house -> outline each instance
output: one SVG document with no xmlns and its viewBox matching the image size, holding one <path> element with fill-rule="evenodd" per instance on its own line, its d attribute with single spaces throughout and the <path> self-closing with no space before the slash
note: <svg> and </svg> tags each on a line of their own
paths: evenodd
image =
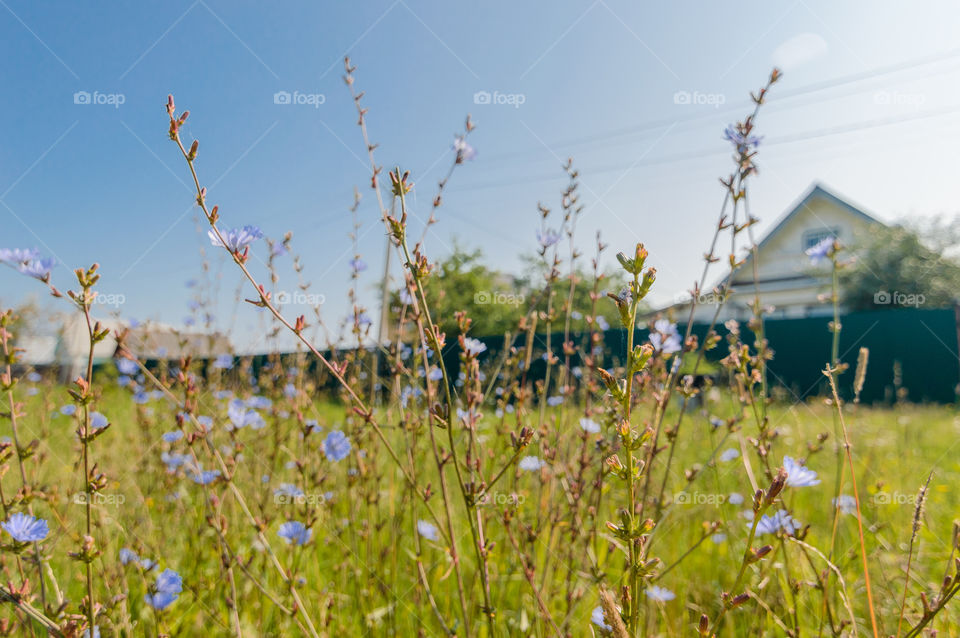
<svg viewBox="0 0 960 638">
<path fill-rule="evenodd" d="M 131 324 L 121 319 L 100 319 L 101 327 L 109 329 L 112 335 L 95 345 L 93 355 L 94 364 L 99 364 L 114 358 L 117 348 L 115 334 L 127 330 L 125 341 L 126 349 L 134 356 L 141 360 L 156 359 L 176 360 L 185 355 L 191 355 L 196 358 L 212 358 L 218 355 L 233 352 L 228 338 L 220 333 L 186 332 L 165 324 L 157 323 Z M 59 333 L 52 362 L 59 366 L 61 380 L 73 380 L 85 370 L 89 355 L 89 338 L 85 318 L 81 313 L 75 312 L 65 318 Z"/>
<path fill-rule="evenodd" d="M 795 318 L 832 314 L 833 308 L 823 297 L 830 294 L 832 284 L 831 265 L 826 260 L 818 266 L 812 264 L 805 251 L 828 237 L 835 237 L 845 246 L 853 248 L 872 227 L 884 223 L 819 184 L 813 184 L 799 200 L 788 209 L 757 244 L 757 273 L 755 278 L 752 251 L 734 274 L 729 295 L 718 318 L 721 323 L 728 319 L 747 320 L 753 315 L 752 305 L 758 293 L 768 318 Z M 694 321 L 710 322 L 716 310 L 716 301 L 706 288 L 695 311 Z M 678 317 L 684 317 L 683 307 L 690 308 L 687 302 L 673 307 Z M 714 284 L 719 285 L 726 280 L 727 273 Z"/>
</svg>

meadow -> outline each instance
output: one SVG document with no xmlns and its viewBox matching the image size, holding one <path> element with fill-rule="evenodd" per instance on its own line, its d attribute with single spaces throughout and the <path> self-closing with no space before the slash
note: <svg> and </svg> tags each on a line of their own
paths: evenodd
<svg viewBox="0 0 960 638">
<path fill-rule="evenodd" d="M 193 181 L 211 241 L 246 280 L 243 298 L 299 341 L 298 351 L 255 367 L 247 356 L 140 362 L 125 349 L 125 333 L 103 330 L 92 310 L 100 275 L 97 266 L 76 270 L 76 282 L 52 281 L 51 264 L 29 251 L 4 251 L 0 260 L 43 285 L 86 318 L 91 349 L 86 371 L 67 387 L 17 364 L 13 313 L 3 314 L 3 390 L 9 439 L 0 444 L 2 462 L 4 634 L 8 635 L 107 636 L 524 636 L 959 635 L 952 599 L 960 587 L 956 501 L 958 419 L 952 406 L 863 406 L 856 401 L 870 367 L 868 351 L 847 367 L 836 352 L 823 352 L 826 395 L 803 403 L 774 402 L 766 371 L 769 359 L 759 298 L 753 320 L 696 338 L 684 317 L 653 317 L 649 338 L 637 338 L 643 299 L 656 283 L 656 258 L 641 245 L 613 246 L 625 286 L 611 290 L 600 262 L 607 245 L 598 239 L 587 305 L 574 308 L 574 289 L 584 257 L 573 248 L 576 219 L 582 210 L 575 168 L 555 210 L 540 207 L 541 230 L 532 241 L 545 268 L 542 293 L 529 300 L 506 349 L 495 353 L 471 336 L 471 317 L 457 312 L 450 335 L 440 330 L 430 302 L 444 285 L 408 221 L 407 201 L 417 176 L 377 166 L 355 70 L 347 60 L 344 71 L 387 233 L 404 268 L 405 284 L 395 295 L 390 341 L 382 346 L 324 350 L 314 331 L 319 317 L 285 316 L 272 291 L 277 278 L 259 278 L 249 264 L 264 247 L 256 220 L 215 206 L 195 166 L 200 143 L 180 138 L 188 113 L 167 100 L 169 136 Z M 723 184 L 715 237 L 704 259 L 703 287 L 718 261 L 741 266 L 740 241 L 755 253 L 747 187 L 756 172 L 756 116 L 780 73 L 775 70 L 753 97 L 755 109 L 725 131 L 735 161 Z M 433 202 L 439 212 L 446 181 L 472 157 L 470 118 L 454 143 L 456 157 Z M 359 299 L 352 297 L 351 340 L 369 345 L 373 324 Z M 844 268 L 844 247 L 831 238 L 810 250 L 810 258 Z M 602 325 L 610 321 L 625 329 L 618 356 L 605 360 Z M 94 371 L 94 344 L 115 340 L 117 358 Z M 459 375 L 452 374 L 442 353 L 459 358 Z M 718 364 L 706 366 L 707 351 L 724 352 Z M 730 275 L 713 292 L 722 300 Z"/>
</svg>

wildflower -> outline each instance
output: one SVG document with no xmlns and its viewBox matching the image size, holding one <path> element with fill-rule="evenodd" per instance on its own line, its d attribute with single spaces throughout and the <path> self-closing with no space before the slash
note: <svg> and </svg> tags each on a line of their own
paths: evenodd
<svg viewBox="0 0 960 638">
<path fill-rule="evenodd" d="M 456 163 L 461 163 L 472 160 L 476 157 L 477 153 L 475 149 L 469 144 L 468 144 L 463 136 L 456 137 L 452 147 L 457 153 Z"/>
<path fill-rule="evenodd" d="M 366 270 L 368 266 L 360 257 L 356 257 L 350 260 L 349 264 L 354 273 L 358 273 L 362 272 Z"/>
<path fill-rule="evenodd" d="M 60 413 L 66 416 L 71 416 L 75 415 L 76 411 L 76 405 L 70 404 L 60 407 Z"/>
<path fill-rule="evenodd" d="M 831 499 L 834 507 L 839 509 L 841 513 L 851 515 L 856 514 L 857 505 L 856 500 L 852 495 L 843 494 L 836 498 Z"/>
<path fill-rule="evenodd" d="M 406 288 L 402 288 L 399 293 L 399 298 L 400 302 L 404 305 L 412 305 L 414 302 L 414 298 Z"/>
<path fill-rule="evenodd" d="M 729 495 L 726 501 L 733 505 L 739 505 L 744 502 L 744 498 L 742 494 L 735 492 Z"/>
<path fill-rule="evenodd" d="M 787 473 L 786 485 L 793 487 L 803 487 L 819 485 L 821 481 L 817 477 L 817 473 L 796 462 L 792 457 L 785 456 L 783 460 L 783 466 Z"/>
<path fill-rule="evenodd" d="M 208 416 L 201 415 L 201 416 L 196 417 L 197 422 L 206 430 L 210 430 L 213 425 L 213 421 L 212 417 Z"/>
<path fill-rule="evenodd" d="M 591 622 L 607 632 L 612 631 L 612 626 L 606 624 L 604 613 L 602 606 L 596 606 L 591 613 Z"/>
<path fill-rule="evenodd" d="M 328 459 L 334 462 L 338 462 L 347 457 L 350 451 L 351 445 L 349 440 L 342 431 L 335 430 L 330 432 L 323 442 L 324 453 Z"/>
<path fill-rule="evenodd" d="M 256 430 L 263 429 L 266 425 L 266 422 L 260 414 L 255 411 L 251 411 L 247 413 L 246 423 L 251 429 Z"/>
<path fill-rule="evenodd" d="M 283 391 L 285 396 L 288 398 L 293 398 L 296 396 L 297 392 L 296 386 L 292 383 L 287 383 L 284 387 Z"/>
<path fill-rule="evenodd" d="M 437 527 L 425 520 L 418 520 L 417 526 L 418 533 L 425 538 L 432 541 L 438 541 L 439 536 Z"/>
<path fill-rule="evenodd" d="M 0 249 L 0 263 L 4 263 L 16 267 L 31 261 L 39 257 L 39 251 L 35 249 Z"/>
<path fill-rule="evenodd" d="M 775 534 L 779 531 L 783 531 L 790 536 L 800 529 L 800 525 L 790 516 L 786 510 L 780 510 L 772 516 L 763 515 L 757 525 L 757 534 Z"/>
<path fill-rule="evenodd" d="M 178 430 L 167 432 L 162 435 L 162 440 L 168 443 L 174 443 L 180 440 L 183 436 L 183 432 Z"/>
<path fill-rule="evenodd" d="M 536 233 L 537 240 L 543 249 L 549 248 L 559 242 L 561 238 L 560 232 L 550 228 L 542 230 L 538 230 Z"/>
<path fill-rule="evenodd" d="M 716 429 L 725 425 L 726 423 L 724 420 L 718 417 L 711 415 L 709 418 L 709 422 L 712 427 Z"/>
<path fill-rule="evenodd" d="M 255 395 L 246 400 L 246 406 L 250 408 L 261 409 L 269 409 L 272 405 L 272 401 L 265 397 Z"/>
<path fill-rule="evenodd" d="M 357 322 L 359 326 L 364 327 L 372 325 L 372 320 L 367 313 L 361 312 L 357 317 Z"/>
<path fill-rule="evenodd" d="M 305 492 L 296 486 L 296 485 L 288 483 L 281 483 L 278 488 L 274 490 L 274 497 L 282 497 L 286 499 L 293 500 L 305 497 Z"/>
<path fill-rule="evenodd" d="M 238 253 L 254 241 L 263 237 L 262 231 L 257 227 L 253 225 L 246 225 L 242 227 L 230 229 L 220 232 L 223 238 L 223 242 L 212 229 L 207 232 L 213 246 L 226 246 L 232 253 Z"/>
<path fill-rule="evenodd" d="M 122 565 L 126 565 L 130 563 L 139 561 L 139 556 L 133 551 L 128 548 L 121 548 L 119 551 L 119 557 Z"/>
<path fill-rule="evenodd" d="M 91 423 L 91 427 L 95 430 L 101 429 L 105 427 L 109 424 L 107 417 L 99 412 L 93 412 L 90 416 Z"/>
<path fill-rule="evenodd" d="M 248 423 L 248 412 L 241 400 L 232 400 L 228 407 L 228 417 L 235 428 L 239 429 L 245 427 Z"/>
<path fill-rule="evenodd" d="M 175 473 L 179 467 L 184 466 L 190 458 L 186 455 L 177 453 L 162 452 L 161 456 L 161 460 L 166 466 L 168 473 Z"/>
<path fill-rule="evenodd" d="M 721 544 L 727 540 L 727 534 L 720 532 L 722 533 L 716 533 L 711 536 L 712 542 L 716 544 Z"/>
<path fill-rule="evenodd" d="M 427 375 L 428 380 L 437 381 L 442 380 L 443 376 L 443 372 L 437 367 L 432 367 Z"/>
<path fill-rule="evenodd" d="M 724 139 L 734 144 L 738 151 L 745 152 L 751 148 L 757 148 L 762 141 L 762 137 L 749 135 L 745 135 L 741 132 L 733 125 L 728 125 L 724 131 Z"/>
<path fill-rule="evenodd" d="M 9 533 L 14 540 L 23 543 L 41 541 L 48 535 L 49 529 L 46 520 L 37 518 L 30 515 L 17 512 L 10 516 L 8 520 L 0 524 L 0 526 Z"/>
<path fill-rule="evenodd" d="M 477 339 L 471 338 L 464 338 L 464 349 L 466 354 L 470 356 L 476 356 L 487 350 L 487 346 Z"/>
<path fill-rule="evenodd" d="M 525 456 L 518 464 L 519 469 L 526 471 L 536 471 L 542 468 L 544 465 L 543 461 L 536 456 Z"/>
<path fill-rule="evenodd" d="M 600 330 L 605 332 L 609 330 L 610 326 L 607 320 L 602 316 L 597 316 L 596 318 L 597 324 Z"/>
<path fill-rule="evenodd" d="M 56 260 L 52 258 L 44 258 L 42 259 L 33 259 L 27 262 L 20 264 L 17 268 L 21 273 L 45 282 L 49 280 L 50 274 L 52 269 L 56 264 Z"/>
<path fill-rule="evenodd" d="M 139 560 L 140 567 L 146 572 L 153 570 L 157 566 L 157 562 L 152 559 L 148 558 L 143 558 Z"/>
<path fill-rule="evenodd" d="M 234 364 L 232 355 L 228 354 L 222 354 L 217 356 L 212 366 L 216 369 L 231 369 Z"/>
<path fill-rule="evenodd" d="M 289 544 L 300 545 L 304 545 L 311 539 L 312 533 L 311 529 L 306 528 L 304 524 L 298 521 L 289 521 L 282 524 L 278 531 L 278 535 L 282 538 Z"/>
<path fill-rule="evenodd" d="M 400 400 L 403 407 L 406 408 L 408 404 L 411 399 L 415 399 L 423 394 L 423 391 L 419 388 L 415 388 L 411 386 L 406 386 L 401 392 Z"/>
<path fill-rule="evenodd" d="M 719 460 L 723 462 L 728 462 L 733 460 L 739 457 L 740 453 L 736 448 L 728 448 L 719 456 Z"/>
<path fill-rule="evenodd" d="M 168 568 L 163 571 L 157 578 L 150 590 L 145 596 L 145 602 L 156 610 L 161 611 L 170 606 L 178 597 L 182 590 L 182 579 L 178 573 Z"/>
<path fill-rule="evenodd" d="M 645 589 L 645 595 L 650 599 L 659 602 L 665 602 L 675 599 L 675 594 L 667 589 L 655 585 Z"/>
<path fill-rule="evenodd" d="M 555 407 L 561 405 L 564 399 L 563 396 L 552 396 L 547 398 L 547 405 L 551 407 Z"/>
<path fill-rule="evenodd" d="M 599 433 L 601 429 L 599 424 L 589 418 L 584 417 L 579 420 L 579 424 L 582 430 L 588 433 L 593 434 Z"/>
<path fill-rule="evenodd" d="M 207 485 L 215 481 L 221 474 L 220 470 L 204 470 L 199 466 L 193 471 L 188 472 L 189 476 L 196 484 L 203 485 Z"/>
<path fill-rule="evenodd" d="M 136 362 L 132 360 L 124 358 L 119 358 L 115 360 L 115 364 L 119 373 L 123 375 L 132 376 L 136 375 L 138 371 L 138 367 Z"/>
<path fill-rule="evenodd" d="M 654 329 L 648 337 L 655 350 L 668 354 L 675 353 L 682 349 L 682 339 L 679 333 L 676 325 L 665 319 L 660 319 L 654 325 Z"/>
<path fill-rule="evenodd" d="M 831 253 L 834 249 L 834 245 L 836 240 L 833 236 L 828 236 L 804 252 L 809 257 L 812 264 L 818 264 L 824 259 L 829 257 Z"/>
</svg>

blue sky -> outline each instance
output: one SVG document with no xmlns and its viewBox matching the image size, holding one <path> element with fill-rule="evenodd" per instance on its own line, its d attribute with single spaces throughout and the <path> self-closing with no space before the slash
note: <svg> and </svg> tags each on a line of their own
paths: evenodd
<svg viewBox="0 0 960 638">
<path fill-rule="evenodd" d="M 747 92 L 761 84 L 775 63 L 786 71 L 760 118 L 761 172 L 753 187 L 753 209 L 767 227 L 815 180 L 887 220 L 956 212 L 960 185 L 955 178 L 960 124 L 958 6 L 951 2 L 843 4 L 829 1 L 638 3 L 614 0 L 555 3 L 488 2 L 479 4 L 403 0 L 339 3 L 287 0 L 271 4 L 207 0 L 155 3 L 0 0 L 0 50 L 4 58 L 3 142 L 0 146 L 0 247 L 36 247 L 64 263 L 53 278 L 63 288 L 71 284 L 70 268 L 98 261 L 103 269 L 102 292 L 123 295 L 122 316 L 181 324 L 192 293 L 183 282 L 199 278 L 206 249 L 221 329 L 233 329 L 235 343 L 246 349 L 264 349 L 256 337 L 264 317 L 233 302 L 240 279 L 199 231 L 185 166 L 166 136 L 165 96 L 192 113 L 183 135 L 201 139 L 198 169 L 227 226 L 257 223 L 272 238 L 291 230 L 314 292 L 325 296 L 324 317 L 333 325 L 346 310 L 353 187 L 362 190 L 360 249 L 369 265 L 360 292 L 371 305 L 384 242 L 352 102 L 341 78 L 344 53 L 356 63 L 379 164 L 409 169 L 418 185 L 413 209 L 425 218 L 436 186 L 452 159 L 451 143 L 469 111 L 478 127 L 471 138 L 479 157 L 456 171 L 426 251 L 434 259 L 449 251 L 454 239 L 483 250 L 491 266 L 516 271 L 520 255 L 534 251 L 538 201 L 557 209 L 564 180 L 560 162 L 572 154 L 581 171 L 584 211 L 578 237 L 589 256 L 597 228 L 615 252 L 643 240 L 661 274 L 652 299 L 669 301 L 698 275 L 722 194 L 715 178 L 729 172 L 729 153 L 720 131 L 745 112 Z M 0 302 L 9 306 L 40 295 L 39 285 L 0 269 Z M 310 96 L 313 104 L 275 104 L 280 91 Z M 281 263 L 281 287 L 292 290 L 297 282 L 289 262 Z M 505 103 L 477 104 L 474 96 L 484 90 Z M 89 93 L 94 104 L 75 104 L 78 92 Z"/>
</svg>

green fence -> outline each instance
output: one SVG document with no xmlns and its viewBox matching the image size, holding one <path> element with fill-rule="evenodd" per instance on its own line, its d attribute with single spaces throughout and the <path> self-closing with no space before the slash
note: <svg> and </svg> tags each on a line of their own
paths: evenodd
<svg viewBox="0 0 960 638">
<path fill-rule="evenodd" d="M 953 403 L 956 399 L 960 377 L 957 310 L 951 308 L 930 310 L 914 309 L 895 309 L 847 314 L 841 318 L 840 358 L 851 367 L 840 379 L 841 394 L 850 397 L 859 348 L 865 347 L 870 350 L 869 365 L 861 400 L 869 403 L 894 401 L 898 387 L 903 396 L 913 402 Z M 827 390 L 822 372 L 830 358 L 832 335 L 829 329 L 830 316 L 798 319 L 770 319 L 765 322 L 766 335 L 775 356 L 768 366 L 770 386 L 782 388 L 793 401 L 824 394 Z M 626 330 L 606 330 L 603 341 L 604 361 L 608 367 L 621 365 L 626 346 Z M 541 356 L 545 353 L 546 335 L 537 335 L 532 364 L 526 376 L 529 381 L 543 379 L 546 364 Z M 485 370 L 501 355 L 506 344 L 503 336 L 480 337 L 489 350 L 482 357 Z M 442 356 L 452 377 L 456 379 L 459 372 L 459 346 L 452 338 Z M 707 355 L 709 361 L 717 361 L 728 353 L 725 340 Z M 256 355 L 251 360 L 253 373 L 260 372 L 268 363 L 268 355 Z M 552 350 L 562 360 L 563 335 L 558 333 L 551 336 Z M 586 347 L 589 342 L 589 333 L 575 333 L 570 336 L 575 344 Z M 636 330 L 635 343 L 642 343 L 648 338 L 648 330 Z M 707 325 L 695 325 L 693 332 L 703 339 Z M 320 373 L 316 360 L 311 357 L 307 361 L 312 373 Z M 381 374 L 384 378 L 390 373 L 384 360 Z M 720 336 L 727 336 L 723 325 L 716 327 Z M 573 357 L 571 366 L 580 366 L 579 357 Z M 522 348 L 524 336 L 513 344 Z M 749 340 L 752 334 L 744 330 L 744 338 Z M 286 365 L 292 355 L 282 355 Z M 159 362 L 148 362 L 153 367 Z"/>
<path fill-rule="evenodd" d="M 955 309 L 896 309 L 851 313 L 841 317 L 840 360 L 850 365 L 849 371 L 840 377 L 841 393 L 850 397 L 859 348 L 865 347 L 870 350 L 869 365 L 861 400 L 865 402 L 893 402 L 898 387 L 907 399 L 914 402 L 950 403 L 955 401 L 960 380 L 960 358 L 958 354 L 958 323 Z M 774 356 L 768 367 L 770 386 L 784 389 L 794 401 L 826 393 L 827 380 L 822 373 L 831 356 L 832 336 L 829 327 L 831 316 L 795 319 L 770 319 L 765 322 L 765 332 Z M 603 344 L 606 365 L 620 365 L 626 346 L 626 330 L 605 331 Z M 539 356 L 545 351 L 546 335 L 539 335 L 528 379 L 542 379 L 546 365 Z M 489 347 L 487 357 L 499 356 L 504 346 L 504 337 L 480 338 Z M 454 345 L 443 356 L 454 376 L 458 371 L 458 348 Z M 717 361 L 728 354 L 725 340 L 707 355 L 708 360 Z M 561 358 L 562 333 L 550 336 L 555 354 Z M 636 330 L 635 344 L 647 340 L 648 330 Z M 587 334 L 577 333 L 571 336 L 576 344 L 587 344 Z M 708 326 L 695 324 L 693 332 L 703 339 Z M 726 336 L 726 329 L 721 325 L 716 328 L 719 335 Z M 744 337 L 749 344 L 752 334 L 744 330 Z M 575 357 L 571 365 L 580 365 Z"/>
</svg>

